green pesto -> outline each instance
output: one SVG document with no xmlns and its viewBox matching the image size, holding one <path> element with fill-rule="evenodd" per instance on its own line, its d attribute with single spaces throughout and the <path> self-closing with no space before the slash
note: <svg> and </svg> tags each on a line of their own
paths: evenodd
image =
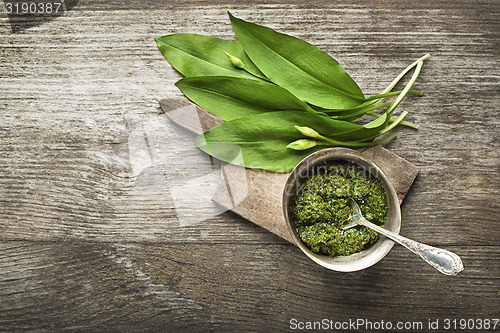
<svg viewBox="0 0 500 333">
<path fill-rule="evenodd" d="M 292 198 L 291 217 L 299 237 L 313 252 L 331 256 L 348 255 L 361 251 L 377 241 L 379 237 L 378 233 L 368 228 L 360 226 L 345 230 L 341 228 L 352 220 L 352 209 L 346 204 L 349 197 L 353 198 L 359 205 L 365 218 L 375 224 L 383 226 L 388 208 L 386 194 L 382 182 L 360 167 L 350 163 L 323 163 L 309 170 L 310 177 L 299 185 L 296 195 Z"/>
</svg>

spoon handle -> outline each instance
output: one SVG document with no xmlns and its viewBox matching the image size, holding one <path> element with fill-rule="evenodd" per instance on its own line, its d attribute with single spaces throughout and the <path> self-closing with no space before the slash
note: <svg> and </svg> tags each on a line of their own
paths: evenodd
<svg viewBox="0 0 500 333">
<path fill-rule="evenodd" d="M 421 257 L 425 261 L 442 273 L 448 275 L 455 275 L 463 270 L 463 264 L 459 256 L 452 252 L 442 249 L 430 246 L 404 237 L 376 225 L 363 218 L 361 224 L 374 230 L 400 244 Z"/>
</svg>

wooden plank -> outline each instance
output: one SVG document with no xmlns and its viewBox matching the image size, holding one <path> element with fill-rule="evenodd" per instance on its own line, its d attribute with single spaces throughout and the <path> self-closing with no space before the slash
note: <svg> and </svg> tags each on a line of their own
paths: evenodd
<svg viewBox="0 0 500 333">
<path fill-rule="evenodd" d="M 312 321 L 326 318 L 336 321 L 362 318 L 374 321 L 396 321 L 409 320 L 424 321 L 449 318 L 497 318 L 499 314 L 498 274 L 485 274 L 484 267 L 498 267 L 500 263 L 497 247 L 450 247 L 462 255 L 466 269 L 459 277 L 443 276 L 402 247 L 395 247 L 385 259 L 370 269 L 352 274 L 329 271 L 313 263 L 291 244 L 238 244 L 222 243 L 176 244 L 120 244 L 77 242 L 0 242 L 0 327 L 2 331 L 138 331 L 142 328 L 152 331 L 235 331 L 282 332 L 289 331 L 290 320 Z"/>
<path fill-rule="evenodd" d="M 263 170 L 247 169 L 232 165 L 225 164 L 222 169 L 225 182 L 219 188 L 213 197 L 214 201 L 256 224 L 293 243 L 292 239 L 283 216 L 282 195 L 289 173 L 283 173 L 271 172 Z M 379 166 L 389 179 L 394 187 L 401 203 L 418 173 L 417 167 L 411 163 L 391 152 L 379 146 L 366 148 L 362 154 L 369 158 Z M 169 118 L 178 124 L 195 133 L 200 134 L 213 127 L 224 122 L 186 99 L 163 99 L 159 101 L 160 105 Z"/>
</svg>

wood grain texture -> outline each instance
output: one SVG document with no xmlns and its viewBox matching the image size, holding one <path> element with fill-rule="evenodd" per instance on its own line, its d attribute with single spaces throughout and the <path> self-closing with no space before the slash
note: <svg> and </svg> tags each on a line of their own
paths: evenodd
<svg viewBox="0 0 500 333">
<path fill-rule="evenodd" d="M 285 3 L 275 0 L 206 3 L 200 0 L 127 2 L 81 1 L 69 12 L 37 27 L 12 33 L 6 16 L 0 16 L 0 332 L 106 331 L 167 331 L 178 332 L 289 331 L 289 319 L 307 320 L 365 318 L 385 321 L 499 317 L 499 171 L 500 163 L 498 106 L 500 102 L 500 4 L 496 1 L 439 1 L 397 2 L 384 0 L 339 2 L 294 0 Z M 219 172 L 221 167 L 197 151 L 190 134 L 179 129 L 162 114 L 157 100 L 182 96 L 173 84 L 180 76 L 166 62 L 156 48 L 153 37 L 178 32 L 192 32 L 233 39 L 226 12 L 228 8 L 236 16 L 269 26 L 313 43 L 338 59 L 367 95 L 377 93 L 415 58 L 431 53 L 414 88 L 426 92 L 421 98 L 408 97 L 399 108 L 409 112 L 407 119 L 420 125 L 419 130 L 400 129 L 397 139 L 384 146 L 419 167 L 419 173 L 402 206 L 402 235 L 457 252 L 464 261 L 465 271 L 455 278 L 440 275 L 402 248 L 396 246 L 383 261 L 359 274 L 338 274 L 318 267 L 285 241 L 230 212 L 224 212 L 204 201 L 197 207 L 179 205 L 190 197 L 179 190 L 201 175 Z"/>
<path fill-rule="evenodd" d="M 450 247 L 454 251 L 460 251 L 467 269 L 461 276 L 451 277 L 436 274 L 433 269 L 423 262 L 408 260 L 411 254 L 400 248 L 394 248 L 387 257 L 371 269 L 351 274 L 345 274 L 326 270 L 311 262 L 295 246 L 279 244 L 238 244 L 218 243 L 179 245 L 138 243 L 120 244 L 85 242 L 27 242 L 17 241 L 1 243 L 0 267 L 4 273 L 0 276 L 2 288 L 2 301 L 0 305 L 0 326 L 4 332 L 19 331 L 139 331 L 145 328 L 149 331 L 199 332 L 214 331 L 288 331 L 290 319 L 310 321 L 328 318 L 339 321 L 362 318 L 373 321 L 383 320 L 422 321 L 450 318 L 487 318 L 498 316 L 498 278 L 484 276 L 484 263 L 476 260 L 479 253 L 488 257 L 487 264 L 497 268 L 500 263 L 496 247 Z"/>
</svg>

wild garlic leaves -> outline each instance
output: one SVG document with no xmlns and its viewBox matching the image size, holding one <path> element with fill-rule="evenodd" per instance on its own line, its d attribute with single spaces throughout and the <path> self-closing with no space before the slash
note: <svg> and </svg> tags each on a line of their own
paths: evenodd
<svg viewBox="0 0 500 333">
<path fill-rule="evenodd" d="M 328 118 L 323 115 L 307 111 L 293 111 L 279 111 L 256 114 L 228 121 L 217 126 L 197 137 L 196 142 L 201 149 L 218 159 L 247 167 L 282 172 L 288 172 L 305 157 L 311 153 L 325 147 L 319 145 L 306 150 L 295 150 L 286 147 L 291 143 L 304 136 L 294 127 L 298 124 L 312 128 L 322 133 L 334 132 L 339 133 L 352 131 L 360 128 L 362 126 Z M 236 158 L 239 153 L 240 157 Z"/>
<path fill-rule="evenodd" d="M 306 102 L 327 109 L 344 109 L 358 106 L 365 101 L 364 95 L 358 85 L 345 71 L 339 63 L 319 48 L 297 38 L 277 32 L 267 27 L 262 26 L 239 19 L 229 14 L 233 29 L 244 50 L 256 65 L 271 81 L 288 90 L 296 96 Z"/>
<path fill-rule="evenodd" d="M 317 47 L 297 38 L 277 32 L 269 28 L 236 18 L 229 13 L 230 20 L 238 41 L 233 41 L 193 34 L 175 34 L 156 38 L 157 45 L 167 61 L 185 77 L 175 84 L 193 102 L 226 122 L 209 130 L 197 138 L 196 143 L 200 148 L 218 159 L 247 167 L 284 172 L 291 171 L 298 162 L 311 153 L 327 146 L 341 146 L 361 150 L 365 147 L 389 141 L 397 134 L 374 140 L 399 124 L 417 128 L 414 124 L 404 121 L 405 112 L 393 117 L 395 109 L 407 94 L 421 95 L 421 92 L 410 90 L 428 54 L 419 59 L 402 71 L 379 95 L 365 97 L 357 84 L 345 71 L 339 63 Z M 402 91 L 391 91 L 395 86 L 412 68 L 416 68 L 413 76 Z M 364 115 L 373 116 L 374 120 L 363 125 L 350 123 Z M 395 100 L 390 103 L 382 100 L 395 95 Z M 383 113 L 373 112 L 385 108 Z"/>
<path fill-rule="evenodd" d="M 183 75 L 187 77 L 198 76 L 219 75 L 249 78 L 255 78 L 254 76 L 236 67 L 229 61 L 224 52 L 226 52 L 240 59 L 251 70 L 261 75 L 259 70 L 246 55 L 243 49 L 238 41 L 226 40 L 214 37 L 187 33 L 179 33 L 155 38 L 158 47 L 165 58 L 172 66 Z"/>
<path fill-rule="evenodd" d="M 190 77 L 179 80 L 176 85 L 186 96 L 201 107 L 219 118 L 227 121 L 255 114 L 272 111 L 293 110 L 298 110 L 315 112 L 312 108 L 285 89 L 269 82 L 261 80 L 222 76 L 204 76 L 200 77 Z"/>
</svg>

